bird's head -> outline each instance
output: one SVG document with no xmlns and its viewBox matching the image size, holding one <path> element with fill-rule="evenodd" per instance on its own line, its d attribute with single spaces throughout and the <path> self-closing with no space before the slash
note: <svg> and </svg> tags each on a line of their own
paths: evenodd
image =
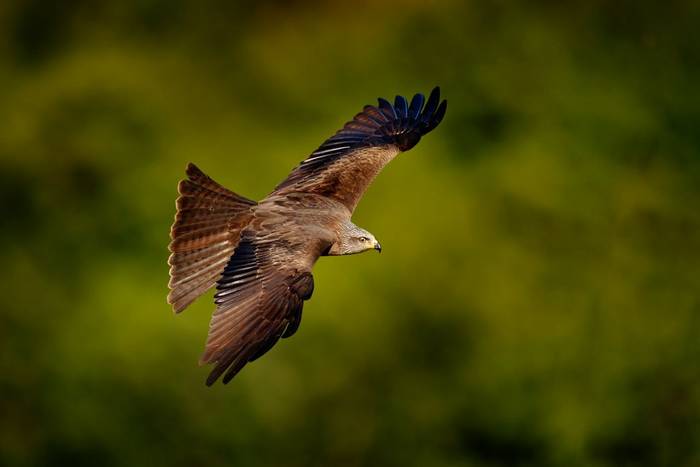
<svg viewBox="0 0 700 467">
<path fill-rule="evenodd" d="M 357 236 L 351 238 L 352 252 L 347 254 L 359 253 L 370 250 L 375 250 L 381 253 L 381 245 L 374 236 L 375 235 L 365 231 Z"/>
<path fill-rule="evenodd" d="M 336 244 L 333 245 L 329 253 L 332 255 L 348 255 L 360 253 L 370 250 L 375 250 L 381 253 L 381 246 L 373 234 L 365 230 L 351 224 L 348 228 L 344 229 Z"/>
</svg>

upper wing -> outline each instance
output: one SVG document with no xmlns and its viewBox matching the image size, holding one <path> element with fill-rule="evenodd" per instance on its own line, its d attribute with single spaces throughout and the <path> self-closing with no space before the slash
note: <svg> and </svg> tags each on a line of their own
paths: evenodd
<svg viewBox="0 0 700 467">
<path fill-rule="evenodd" d="M 431 93 L 426 104 L 423 94 L 415 94 L 409 106 L 405 97 L 397 96 L 393 105 L 380 97 L 378 106 L 367 106 L 331 138 L 327 140 L 292 172 L 287 179 L 277 186 L 274 193 L 302 192 L 314 193 L 333 198 L 342 203 L 352 212 L 369 185 L 382 168 L 400 152 L 409 150 L 420 140 L 421 136 L 429 132 L 438 125 L 444 116 L 447 104 L 445 100 L 439 103 L 439 88 L 435 87 Z"/>
<path fill-rule="evenodd" d="M 300 324 L 303 301 L 309 299 L 313 291 L 313 278 L 310 271 L 320 252 L 320 246 L 298 243 L 291 238 L 281 238 L 273 232 L 257 232 L 247 228 L 242 235 L 236 250 L 218 282 L 215 298 L 217 308 L 212 317 L 205 352 L 200 362 L 217 363 L 207 379 L 207 385 L 211 385 L 226 371 L 223 382 L 227 383 L 240 371 L 247 362 L 255 360 L 266 352 L 282 337 L 290 337 Z"/>
</svg>

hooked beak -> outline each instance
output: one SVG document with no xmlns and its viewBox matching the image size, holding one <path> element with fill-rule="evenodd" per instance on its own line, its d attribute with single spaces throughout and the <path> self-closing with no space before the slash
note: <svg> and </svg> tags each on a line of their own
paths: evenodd
<svg viewBox="0 0 700 467">
<path fill-rule="evenodd" d="M 374 248 L 374 249 L 380 253 L 381 253 L 382 249 L 381 244 L 377 241 L 375 241 Z"/>
</svg>

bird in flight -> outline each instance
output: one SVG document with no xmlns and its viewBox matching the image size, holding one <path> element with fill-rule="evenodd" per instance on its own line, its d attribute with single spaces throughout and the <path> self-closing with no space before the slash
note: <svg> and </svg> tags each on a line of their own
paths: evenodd
<svg viewBox="0 0 700 467">
<path fill-rule="evenodd" d="M 256 202 L 228 190 L 211 179 L 191 162 L 186 169 L 187 178 L 178 184 L 177 210 L 171 232 L 169 265 L 170 273 L 168 302 L 178 314 L 210 288 L 216 286 L 214 298 L 216 308 L 211 319 L 205 351 L 199 362 L 215 364 L 205 383 L 211 386 L 220 376 L 226 384 L 248 363 L 264 355 L 279 339 L 292 336 L 299 327 L 304 302 L 311 297 L 314 287 L 312 268 L 320 256 L 350 255 L 370 250 L 382 251 L 374 235 L 350 222 L 353 212 L 365 191 L 381 169 L 397 155 L 412 148 L 444 119 L 447 103 L 435 87 L 426 101 L 422 94 L 416 94 L 409 103 L 403 96 L 397 96 L 393 104 L 380 97 L 377 106 L 367 106 L 303 161 L 263 200 Z"/>
</svg>

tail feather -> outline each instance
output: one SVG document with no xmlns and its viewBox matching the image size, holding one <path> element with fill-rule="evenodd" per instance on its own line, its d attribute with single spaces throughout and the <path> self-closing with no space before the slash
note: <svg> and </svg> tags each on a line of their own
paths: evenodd
<svg viewBox="0 0 700 467">
<path fill-rule="evenodd" d="M 170 274 L 168 302 L 172 305 L 175 312 L 180 312 L 202 294 L 214 285 L 225 267 L 239 240 L 241 231 L 248 223 L 252 215 L 251 209 L 256 203 L 223 187 L 204 174 L 195 165 L 190 163 L 186 171 L 188 179 L 181 181 L 178 188 L 180 195 L 177 201 L 177 211 L 171 231 L 170 256 L 168 263 L 170 267 Z"/>
<path fill-rule="evenodd" d="M 173 288 L 195 281 L 203 275 L 205 275 L 209 272 L 220 272 L 225 268 L 226 264 L 230 259 L 230 255 L 226 254 L 226 251 L 222 251 L 215 256 L 183 267 L 177 272 L 179 273 L 177 278 L 171 278 L 169 285 Z"/>
<path fill-rule="evenodd" d="M 221 246 L 217 244 L 214 244 L 209 246 L 194 250 L 180 252 L 176 255 L 172 254 L 168 263 L 172 266 L 177 266 L 180 268 L 184 268 L 195 263 L 199 263 L 201 261 L 205 261 L 222 251 Z"/>
<path fill-rule="evenodd" d="M 198 259 L 187 262 L 184 261 L 172 266 L 177 266 L 178 270 L 178 278 L 171 278 L 170 283 L 171 288 L 186 282 L 193 280 L 195 275 L 204 270 L 215 266 L 221 263 L 225 263 L 230 259 L 230 255 L 226 254 L 226 250 L 221 250 L 209 255 L 205 255 Z"/>
</svg>

